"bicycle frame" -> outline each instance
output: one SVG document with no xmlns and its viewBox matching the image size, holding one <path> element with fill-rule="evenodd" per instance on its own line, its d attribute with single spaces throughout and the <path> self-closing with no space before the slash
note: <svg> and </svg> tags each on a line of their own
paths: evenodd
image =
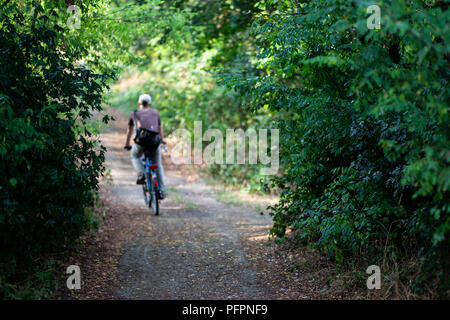
<svg viewBox="0 0 450 320">
<path fill-rule="evenodd" d="M 157 177 L 155 170 L 156 170 L 157 166 L 158 165 L 153 165 L 149 157 L 145 157 L 144 162 L 144 163 L 146 174 L 147 181 L 149 190 L 151 190 L 151 183 L 153 182 L 155 189 L 155 190 L 159 190 L 158 180 L 157 179 L 153 180 L 153 175 L 153 174 Z"/>
</svg>

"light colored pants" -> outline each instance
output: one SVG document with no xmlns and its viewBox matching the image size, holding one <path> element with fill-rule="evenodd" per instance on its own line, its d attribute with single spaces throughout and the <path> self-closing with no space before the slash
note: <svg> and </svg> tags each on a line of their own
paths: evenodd
<svg viewBox="0 0 450 320">
<path fill-rule="evenodd" d="M 145 170 L 144 165 L 141 158 L 144 153 L 144 148 L 137 144 L 133 144 L 131 151 L 131 155 L 132 163 L 137 173 L 138 177 L 145 174 Z M 164 170 L 162 165 L 161 156 L 161 150 L 160 146 L 150 155 L 150 159 L 152 163 L 158 166 L 156 171 L 160 188 L 163 193 L 165 192 L 164 175 Z"/>
</svg>

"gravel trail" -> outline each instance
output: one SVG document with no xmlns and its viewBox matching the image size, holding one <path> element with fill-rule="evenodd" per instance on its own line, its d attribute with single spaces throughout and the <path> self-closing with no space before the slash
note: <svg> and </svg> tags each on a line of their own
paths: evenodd
<svg viewBox="0 0 450 320">
<path fill-rule="evenodd" d="M 188 182 L 171 162 L 168 154 L 164 154 L 165 172 L 168 197 L 160 205 L 160 216 L 154 216 L 149 208 L 144 206 L 141 187 L 135 184 L 135 175 L 130 159 L 130 154 L 122 149 L 124 134 L 116 129 L 102 134 L 102 140 L 108 151 L 106 155 L 107 167 L 111 170 L 112 184 L 109 188 L 114 203 L 143 216 L 144 223 L 137 224 L 135 229 L 126 241 L 118 268 L 118 282 L 115 286 L 115 295 L 121 299 L 273 299 L 274 294 L 257 275 L 245 253 L 244 244 L 257 238 L 266 238 L 271 224 L 271 219 L 266 215 L 262 216 L 255 210 L 247 207 L 229 206 L 216 200 L 216 195 L 200 180 Z"/>
</svg>

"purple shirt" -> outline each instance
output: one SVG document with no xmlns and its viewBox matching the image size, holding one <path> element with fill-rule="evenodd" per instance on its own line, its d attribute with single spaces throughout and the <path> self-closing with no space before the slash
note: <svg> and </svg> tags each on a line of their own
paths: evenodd
<svg viewBox="0 0 450 320">
<path fill-rule="evenodd" d="M 145 128 L 145 129 L 159 133 L 161 124 L 159 113 L 157 110 L 149 108 L 141 108 L 136 112 L 138 121 L 138 127 L 141 128 Z M 134 126 L 135 121 L 134 117 L 134 113 L 133 111 L 130 115 L 129 120 L 129 126 Z"/>
</svg>

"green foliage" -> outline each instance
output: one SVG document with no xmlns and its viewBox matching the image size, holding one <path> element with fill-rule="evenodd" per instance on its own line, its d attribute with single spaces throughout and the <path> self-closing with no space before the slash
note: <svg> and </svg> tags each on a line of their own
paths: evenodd
<svg viewBox="0 0 450 320">
<path fill-rule="evenodd" d="M 266 128 L 271 121 L 268 110 L 261 110 L 255 114 L 249 113 L 244 106 L 247 102 L 239 93 L 217 85 L 213 71 L 227 67 L 228 70 L 245 69 L 247 73 L 252 74 L 256 71 L 249 61 L 254 52 L 248 29 L 255 10 L 252 1 L 215 1 L 211 2 L 199 1 L 166 1 L 166 9 L 159 12 L 181 12 L 192 20 L 183 19 L 184 27 L 179 29 L 177 33 L 192 34 L 192 39 L 186 36 L 175 36 L 177 40 L 174 44 L 173 35 L 174 31 L 170 28 L 172 36 L 163 37 L 157 32 L 151 35 L 147 31 L 144 36 L 136 34 L 135 61 L 143 62 L 136 68 L 127 68 L 122 80 L 111 92 L 109 102 L 113 106 L 118 108 L 128 115 L 137 107 L 137 99 L 142 92 L 149 92 L 153 98 L 153 106 L 160 111 L 164 129 L 167 134 L 179 128 L 184 128 L 193 131 L 195 121 L 202 121 L 203 129 L 213 128 L 221 130 L 225 138 L 225 130 L 231 128 L 241 128 L 245 130 L 249 128 Z M 261 191 L 259 165 L 248 166 L 212 165 L 208 171 L 226 183 L 246 185 L 251 191 Z"/>
<path fill-rule="evenodd" d="M 0 277 L 0 296 L 5 299 L 24 300 L 51 299 L 54 291 L 57 286 L 54 275 L 63 268 L 60 264 L 49 260 L 45 262 L 40 262 L 35 264 L 28 269 L 30 269 L 26 277 L 18 281 L 10 282 L 2 282 L 4 281 L 3 277 Z"/>
<path fill-rule="evenodd" d="M 106 84 L 107 75 L 96 74 L 78 62 L 86 53 L 80 47 L 76 51 L 64 50 L 67 44 L 64 35 L 64 29 L 51 21 L 39 6 L 35 7 L 37 20 L 28 19 L 14 3 L 0 10 L 0 49 L 2 56 L 0 63 L 0 165 L 0 201 L 2 205 L 0 211 L 0 281 L 6 284 L 17 276 L 15 271 L 34 267 L 31 263 L 37 256 L 72 243 L 90 226 L 91 217 L 85 213 L 85 208 L 93 205 L 99 177 L 103 173 L 104 148 L 99 145 L 89 129 L 88 122 L 93 110 L 101 112 L 101 97 Z M 107 122 L 109 117 L 105 116 L 102 121 Z M 8 291 L 0 293 L 8 296 Z"/>
<path fill-rule="evenodd" d="M 153 100 L 153 106 L 160 112 L 165 133 L 169 134 L 179 128 L 184 128 L 194 132 L 194 121 L 202 121 L 203 130 L 214 128 L 221 130 L 225 138 L 225 130 L 231 128 L 264 128 L 270 119 L 264 116 L 267 112 L 260 112 L 260 115 L 249 114 L 246 109 L 242 107 L 242 98 L 235 92 L 217 85 L 211 75 L 207 70 L 211 68 L 212 62 L 218 51 L 210 50 L 205 52 L 200 56 L 185 57 L 181 62 L 169 55 L 161 54 L 160 58 L 140 70 L 129 70 L 129 72 L 118 85 L 114 86 L 109 96 L 108 102 L 119 109 L 127 116 L 138 107 L 137 102 L 139 95 L 143 92 L 151 93 Z M 259 182 L 259 165 L 211 165 L 208 171 L 216 177 L 225 181 L 230 184 L 243 184 L 255 191 L 260 190 Z"/>
<path fill-rule="evenodd" d="M 369 30 L 366 25 L 368 1 L 321 0 L 288 2 L 262 1 L 258 4 L 264 9 L 252 27 L 260 49 L 256 65 L 263 73 L 257 77 L 233 72 L 221 74 L 221 82 L 249 96 L 254 110 L 267 106 L 276 113 L 281 133 L 281 158 L 284 174 L 273 179 L 273 184 L 282 190 L 281 202 L 270 209 L 274 220 L 273 234 L 282 237 L 288 227 L 297 230 L 302 239 L 327 250 L 339 261 L 358 252 L 378 253 L 385 249 L 385 242 L 399 250 L 414 248 L 428 270 L 442 270 L 442 289 L 448 288 L 450 212 L 449 137 L 449 43 L 450 11 L 440 2 L 406 1 L 378 1 L 381 11 L 381 29 Z"/>
</svg>

